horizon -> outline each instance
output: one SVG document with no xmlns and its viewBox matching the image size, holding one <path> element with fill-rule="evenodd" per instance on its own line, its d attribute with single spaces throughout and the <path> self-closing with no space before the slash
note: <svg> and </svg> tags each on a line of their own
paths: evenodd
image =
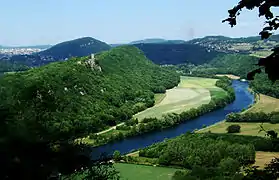
<svg viewBox="0 0 279 180">
<path fill-rule="evenodd" d="M 163 1 L 155 0 L 151 2 L 146 0 L 138 2 L 131 2 L 127 0 L 120 0 L 112 2 L 106 2 L 98 0 L 93 1 L 87 0 L 80 2 L 69 0 L 39 2 L 34 0 L 20 1 L 11 0 L 3 2 L 5 8 L 0 12 L 0 16 L 6 17 L 1 23 L 0 33 L 6 35 L 0 37 L 0 45 L 12 47 L 23 46 L 46 45 L 54 45 L 62 42 L 84 37 L 91 37 L 110 44 L 125 44 L 134 41 L 153 38 L 157 38 L 171 40 L 182 40 L 186 41 L 207 36 L 215 36 L 240 37 L 257 36 L 263 27 L 265 19 L 258 17 L 257 11 L 251 11 L 243 10 L 242 14 L 238 19 L 238 24 L 233 29 L 226 23 L 220 22 L 228 16 L 228 10 L 238 3 L 236 0 L 232 0 L 208 3 L 201 0 L 186 2 L 183 0 L 170 1 L 164 0 Z M 274 13 L 279 13 L 278 9 L 273 9 Z"/>
<path fill-rule="evenodd" d="M 1 47 L 10 48 L 24 47 L 35 46 L 54 46 L 60 43 L 66 42 L 69 41 L 83 38 L 87 38 L 87 37 L 95 39 L 103 42 L 109 45 L 122 44 L 128 44 L 135 41 L 139 41 L 151 39 L 156 39 L 173 40 L 182 40 L 184 39 L 166 39 L 158 37 L 153 37 L 141 39 L 135 40 L 129 41 L 131 42 L 121 43 L 108 43 L 99 39 L 93 38 L 95 37 L 83 36 L 85 37 L 80 37 L 73 39 L 66 40 L 59 42 L 58 42 L 55 44 L 40 44 L 24 45 L 26 44 L 20 45 L 6 45 L 0 44 L 0 49 Z M 196 39 L 208 37 L 212 36 L 214 37 L 221 36 L 231 38 L 242 38 L 253 37 L 257 37 L 255 36 L 246 36 L 234 37 L 219 35 L 205 35 L 207 36 L 198 37 L 191 39 L 187 40 L 183 40 L 186 42 L 189 41 Z M 272 34 L 275 35 L 279 35 L 279 34 L 275 33 L 277 34 Z M 259 35 L 256 36 L 260 37 Z"/>
</svg>

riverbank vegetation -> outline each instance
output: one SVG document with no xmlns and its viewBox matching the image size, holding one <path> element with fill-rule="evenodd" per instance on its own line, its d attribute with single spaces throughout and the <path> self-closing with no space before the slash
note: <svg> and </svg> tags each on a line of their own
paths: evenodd
<svg viewBox="0 0 279 180">
<path fill-rule="evenodd" d="M 132 119 L 123 124 L 125 125 L 118 126 L 116 130 L 109 131 L 103 134 L 93 134 L 88 137 L 92 140 L 85 139 L 86 142 L 92 144 L 93 146 L 97 146 L 105 144 L 109 142 L 120 140 L 131 136 L 140 135 L 148 132 L 155 131 L 171 127 L 179 124 L 183 122 L 192 120 L 204 114 L 225 106 L 229 103 L 233 101 L 235 98 L 234 90 L 231 86 L 231 81 L 227 78 L 222 78 L 216 82 L 216 86 L 222 88 L 227 92 L 227 96 L 213 96 L 208 104 L 203 104 L 197 108 L 193 108 L 185 111 L 179 114 L 173 113 L 168 114 L 160 118 L 153 117 L 149 118 L 145 118 L 140 121 L 136 119 Z"/>
</svg>

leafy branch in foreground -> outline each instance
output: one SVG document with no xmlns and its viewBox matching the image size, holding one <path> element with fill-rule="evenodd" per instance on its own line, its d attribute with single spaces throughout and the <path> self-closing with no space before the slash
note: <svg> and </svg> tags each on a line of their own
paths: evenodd
<svg viewBox="0 0 279 180">
<path fill-rule="evenodd" d="M 259 12 L 259 17 L 264 16 L 265 16 L 266 20 L 265 24 L 267 24 L 259 34 L 261 37 L 261 39 L 268 39 L 272 34 L 275 31 L 279 28 L 279 16 L 274 16 L 274 14 L 271 10 L 272 7 L 278 7 L 279 5 L 279 1 L 277 0 L 253 0 L 255 1 L 247 0 L 241 0 L 236 6 L 229 10 L 228 9 L 229 16 L 228 18 L 222 21 L 223 22 L 228 22 L 233 28 L 237 23 L 237 16 L 239 16 L 241 11 L 245 8 L 249 10 L 254 10 L 252 9 L 258 8 Z M 256 65 L 264 67 L 265 71 L 268 75 L 269 79 L 273 81 L 279 80 L 279 73 L 278 69 L 279 65 L 279 48 L 277 47 L 272 50 L 273 52 L 270 56 L 263 58 L 260 59 L 258 64 Z M 260 73 L 261 73 L 261 68 L 258 69 L 253 71 L 248 74 L 247 77 L 248 80 L 253 80 L 255 74 Z"/>
</svg>

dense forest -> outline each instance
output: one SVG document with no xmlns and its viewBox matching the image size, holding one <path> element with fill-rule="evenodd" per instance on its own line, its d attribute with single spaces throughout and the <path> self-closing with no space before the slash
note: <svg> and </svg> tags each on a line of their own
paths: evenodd
<svg viewBox="0 0 279 180">
<path fill-rule="evenodd" d="M 255 160 L 255 147 L 251 144 L 240 144 L 236 142 L 233 143 L 220 138 L 215 139 L 210 137 L 206 134 L 194 134 L 188 133 L 161 143 L 155 144 L 139 151 L 139 157 L 157 158 L 160 165 L 171 166 L 179 166 L 189 170 L 189 172 L 179 171 L 175 173 L 173 179 L 220 179 L 224 178 L 230 179 L 233 177 L 239 179 L 242 175 L 235 176 L 242 166 L 253 164 Z"/>
<path fill-rule="evenodd" d="M 201 64 L 208 62 L 221 53 L 217 52 L 213 50 L 209 50 L 205 48 L 198 45 L 186 44 L 136 44 L 133 46 L 135 46 L 142 50 L 147 57 L 155 63 L 158 64 L 180 64 L 184 63 Z"/>
<path fill-rule="evenodd" d="M 183 40 L 169 40 L 157 38 L 149 38 L 151 39 L 146 39 L 135 41 L 130 42 L 129 44 L 182 44 L 187 42 Z"/>
<path fill-rule="evenodd" d="M 256 92 L 260 93 L 277 98 L 279 98 L 279 83 L 278 81 L 274 82 L 268 79 L 268 75 L 263 73 L 256 75 L 253 81 L 251 81 L 250 85 L 253 89 Z"/>
<path fill-rule="evenodd" d="M 81 137 L 91 132 L 97 132 L 108 126 L 112 126 L 120 122 L 129 120 L 134 113 L 154 105 L 154 92 L 163 92 L 167 89 L 175 86 L 180 82 L 180 77 L 174 72 L 161 68 L 145 58 L 142 52 L 136 48 L 131 46 L 126 46 L 113 49 L 96 55 L 94 61 L 88 57 L 80 58 L 73 58 L 64 62 L 57 62 L 44 66 L 19 73 L 5 75 L 0 79 L 1 93 L 1 124 L 1 134 L 7 136 L 16 134 L 34 138 L 39 138 L 34 135 L 38 129 L 44 132 L 44 139 L 48 136 L 58 139 L 65 139 L 73 137 Z"/>
<path fill-rule="evenodd" d="M 182 170 L 175 173 L 173 177 L 174 180 L 195 179 L 243 179 L 243 174 L 238 172 L 242 169 L 243 170 L 255 162 L 255 151 L 267 151 L 278 152 L 279 150 L 278 141 L 262 137 L 242 135 L 221 134 L 205 133 L 201 134 L 195 133 L 187 133 L 172 139 L 168 139 L 164 141 L 150 146 L 139 151 L 139 158 L 147 158 L 153 162 L 165 166 L 178 166 L 183 168 Z M 133 161 L 133 158 L 126 158 L 125 161 Z"/>
<path fill-rule="evenodd" d="M 247 74 L 248 73 L 256 67 L 255 65 L 257 62 L 258 58 L 246 55 L 236 54 L 226 54 L 224 55 L 219 55 L 214 58 L 207 63 L 203 64 L 197 65 L 190 63 L 182 64 L 174 66 L 170 66 L 169 69 L 174 69 L 183 73 L 183 74 L 195 76 L 210 76 L 218 74 L 231 74 L 239 76 L 242 78 L 246 78 Z"/>
<path fill-rule="evenodd" d="M 234 54 L 226 54 L 228 55 L 219 56 L 210 61 L 210 63 L 208 64 L 217 69 L 216 74 L 233 74 L 241 77 L 242 78 L 246 78 L 247 74 L 248 73 L 256 67 L 255 65 L 257 62 L 258 58 L 246 55 Z"/>
<path fill-rule="evenodd" d="M 25 65 L 24 65 L 17 63 L 12 63 L 8 61 L 4 60 L 1 60 L 0 63 L 0 73 L 11 72 L 24 71 L 29 69 L 29 67 L 28 67 Z"/>
</svg>

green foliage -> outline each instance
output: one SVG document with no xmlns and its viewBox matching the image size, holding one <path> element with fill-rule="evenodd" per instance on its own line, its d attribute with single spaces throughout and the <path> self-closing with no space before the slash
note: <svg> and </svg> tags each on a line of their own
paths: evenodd
<svg viewBox="0 0 279 180">
<path fill-rule="evenodd" d="M 209 77 L 217 77 L 214 75 L 219 74 L 231 74 L 239 76 L 246 79 L 247 74 L 253 69 L 257 67 L 254 65 L 258 62 L 258 58 L 247 55 L 237 54 L 222 54 L 224 55 L 219 55 L 212 59 L 208 62 L 205 64 L 196 65 L 190 64 L 183 64 L 172 67 L 170 68 L 183 72 L 181 73 L 194 76 Z"/>
<path fill-rule="evenodd" d="M 8 61 L 2 60 L 0 62 L 0 73 L 21 71 L 26 71 L 24 70 L 30 69 L 26 66 L 18 63 L 12 63 Z"/>
<path fill-rule="evenodd" d="M 118 151 L 114 151 L 113 155 L 113 159 L 116 161 L 120 161 L 122 157 L 121 158 L 121 153 Z"/>
<path fill-rule="evenodd" d="M 278 123 L 278 116 L 279 112 L 263 113 L 265 112 L 247 112 L 245 113 L 231 113 L 226 116 L 226 121 L 229 122 L 265 122 Z"/>
<path fill-rule="evenodd" d="M 257 62 L 258 58 L 247 55 L 235 54 L 228 54 L 226 55 L 222 55 L 215 58 L 209 63 L 212 67 L 216 68 L 215 73 L 216 74 L 232 74 L 240 76 L 241 78 L 245 78 L 245 80 L 247 75 L 253 68 L 257 67 L 255 65 Z"/>
<path fill-rule="evenodd" d="M 271 115 L 270 122 L 270 123 L 275 124 L 279 123 L 279 113 L 275 113 L 275 115 L 274 113 L 272 117 Z"/>
<path fill-rule="evenodd" d="M 231 125 L 227 127 L 227 132 L 230 133 L 239 133 L 241 128 L 240 125 L 233 124 L 235 125 Z"/>
<path fill-rule="evenodd" d="M 177 138 L 168 140 L 164 142 L 156 144 L 141 150 L 139 154 L 142 157 L 159 158 L 158 162 L 164 165 L 178 165 L 183 167 L 192 169 L 196 166 L 214 167 L 218 165 L 224 158 L 231 158 L 236 160 L 242 165 L 253 163 L 255 158 L 255 150 L 253 145 L 241 145 L 237 143 L 232 143 L 219 139 L 213 139 L 205 135 L 197 134 L 185 134 Z"/>
<path fill-rule="evenodd" d="M 126 46 L 113 49 L 109 51 L 95 55 L 96 61 L 94 67 L 100 67 L 102 71 L 94 70 L 87 66 L 89 57 L 79 58 L 74 58 L 64 62 L 57 62 L 39 68 L 35 68 L 25 72 L 5 75 L 0 79 L 1 91 L 0 103 L 1 110 L 6 112 L 6 118 L 10 123 L 1 127 L 2 133 L 6 135 L 18 134 L 32 139 L 41 138 L 41 132 L 45 132 L 43 138 L 64 139 L 81 137 L 101 130 L 107 126 L 111 126 L 123 121 L 129 120 L 139 109 L 131 109 L 135 105 L 141 103 L 148 107 L 154 105 L 154 92 L 151 91 L 156 87 L 172 88 L 178 84 L 180 80 L 179 76 L 175 72 L 161 68 L 145 58 L 142 52 L 132 46 Z"/>
<path fill-rule="evenodd" d="M 217 139 L 229 142 L 233 144 L 233 143 L 244 144 L 242 145 L 252 144 L 255 148 L 256 151 L 262 151 L 279 152 L 279 146 L 277 140 L 273 139 L 266 138 L 262 137 L 254 136 L 242 135 L 224 134 L 217 134 L 211 133 L 207 133 L 202 135 L 213 139 Z"/>
<path fill-rule="evenodd" d="M 274 82 L 274 83 L 268 78 L 267 74 L 265 74 L 261 73 L 261 74 L 256 75 L 253 81 L 251 81 L 250 85 L 254 91 L 260 93 L 277 98 L 279 98 L 279 81 Z"/>
<path fill-rule="evenodd" d="M 120 179 L 119 172 L 117 171 L 112 163 L 104 162 L 100 163 L 99 161 L 95 166 L 90 166 L 92 167 L 88 168 L 82 170 L 66 176 L 63 176 L 59 179 L 64 180 L 96 180 L 94 179 L 101 180 L 118 180 Z"/>
</svg>

